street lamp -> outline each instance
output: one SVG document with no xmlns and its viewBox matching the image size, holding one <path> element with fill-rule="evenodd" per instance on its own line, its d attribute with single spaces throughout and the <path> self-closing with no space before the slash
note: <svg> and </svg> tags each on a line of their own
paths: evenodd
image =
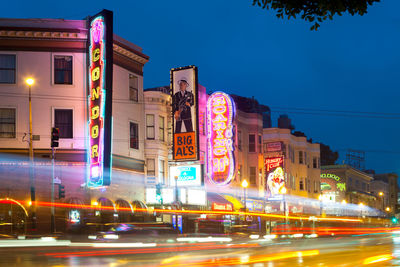
<svg viewBox="0 0 400 267">
<path fill-rule="evenodd" d="M 381 197 L 382 207 L 382 211 L 384 211 L 384 196 L 383 198 L 384 194 L 383 192 L 379 192 L 379 196 Z"/>
<path fill-rule="evenodd" d="M 386 211 L 389 212 L 390 212 L 390 207 L 386 207 Z"/>
<path fill-rule="evenodd" d="M 34 83 L 35 82 L 33 78 L 29 77 L 25 81 L 28 86 L 29 90 L 29 97 L 28 95 L 29 103 L 29 153 L 30 167 L 29 171 L 30 181 L 30 188 L 32 207 L 31 205 L 32 211 L 32 229 L 36 229 L 36 212 L 35 193 L 35 189 L 33 169 L 33 147 L 32 138 L 32 114 L 31 87 Z"/>
<path fill-rule="evenodd" d="M 246 198 L 246 190 L 249 185 L 246 179 L 244 179 L 241 184 L 241 186 L 244 190 L 244 204 L 245 212 L 247 211 Z"/>
</svg>

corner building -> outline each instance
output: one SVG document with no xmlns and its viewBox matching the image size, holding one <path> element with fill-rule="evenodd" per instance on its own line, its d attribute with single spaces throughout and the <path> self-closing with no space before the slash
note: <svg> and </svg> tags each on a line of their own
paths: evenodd
<svg viewBox="0 0 400 267">
<path fill-rule="evenodd" d="M 149 60 L 140 47 L 116 35 L 113 36 L 113 91 L 112 110 L 113 122 L 112 151 L 112 178 L 110 186 L 90 189 L 86 187 L 87 169 L 86 171 L 88 135 L 88 48 L 88 22 L 84 20 L 40 19 L 0 19 L 0 180 L 0 199 L 10 199 L 21 205 L 13 205 L 19 209 L 25 209 L 27 213 L 15 211 L 13 215 L 6 215 L 2 222 L 19 220 L 23 227 L 32 228 L 26 225 L 31 219 L 32 211 L 36 210 L 37 226 L 35 232 L 50 232 L 50 208 L 41 204 L 50 202 L 51 176 L 51 127 L 59 128 L 60 132 L 59 146 L 56 150 L 55 176 L 60 183 L 65 186 L 65 199 L 58 199 L 57 183 L 55 187 L 56 202 L 62 202 L 78 205 L 93 205 L 94 210 L 82 210 L 78 217 L 71 218 L 70 210 L 56 208 L 56 229 L 59 231 L 80 226 L 85 222 L 103 223 L 124 220 L 130 216 L 112 210 L 112 207 L 129 207 L 133 209 L 144 201 L 145 137 L 145 125 L 143 85 L 143 67 Z M 36 82 L 31 86 L 34 168 L 34 185 L 38 206 L 30 206 L 30 194 L 28 146 L 29 127 L 28 86 L 25 81 L 29 76 Z M 7 208 L 2 207 L 1 213 L 7 214 Z M 22 229 L 12 229 L 16 232 Z"/>
</svg>

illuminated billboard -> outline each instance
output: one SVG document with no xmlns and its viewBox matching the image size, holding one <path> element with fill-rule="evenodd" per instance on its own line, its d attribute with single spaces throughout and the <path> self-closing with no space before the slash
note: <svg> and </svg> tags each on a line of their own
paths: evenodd
<svg viewBox="0 0 400 267">
<path fill-rule="evenodd" d="M 191 161 L 199 159 L 199 152 L 198 147 L 199 143 L 198 132 L 198 95 L 197 72 L 197 67 L 193 66 L 171 69 L 172 108 L 173 126 L 173 159 L 179 161 Z"/>
<path fill-rule="evenodd" d="M 197 165 L 172 166 L 170 168 L 170 182 L 171 186 L 175 186 L 175 181 L 177 177 L 177 185 L 180 186 L 201 186 L 202 184 L 201 165 L 197 164 Z"/>
<path fill-rule="evenodd" d="M 112 110 L 112 85 L 113 63 L 112 51 L 113 39 L 113 12 L 104 9 L 102 12 L 89 19 L 88 56 L 88 114 L 89 118 L 88 127 L 89 144 L 88 151 L 88 170 L 87 187 L 97 187 L 110 185 L 111 179 L 111 160 Z"/>
<path fill-rule="evenodd" d="M 235 113 L 235 104 L 230 96 L 222 92 L 215 92 L 207 99 L 207 173 L 211 182 L 217 185 L 226 185 L 230 183 L 234 175 L 235 171 L 234 146 L 233 125 Z"/>
<path fill-rule="evenodd" d="M 279 194 L 285 194 L 286 192 L 285 181 L 284 177 L 283 164 L 283 157 L 276 157 L 272 158 L 266 158 L 265 161 L 265 168 L 267 180 L 266 182 L 267 190 L 267 196 L 273 196 Z"/>
</svg>

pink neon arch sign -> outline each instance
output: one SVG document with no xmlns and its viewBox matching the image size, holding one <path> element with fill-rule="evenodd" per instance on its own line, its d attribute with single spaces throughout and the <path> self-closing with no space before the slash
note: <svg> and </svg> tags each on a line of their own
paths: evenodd
<svg viewBox="0 0 400 267">
<path fill-rule="evenodd" d="M 222 92 L 214 92 L 209 98 L 207 102 L 207 173 L 210 181 L 217 185 L 226 185 L 230 183 L 233 178 L 235 171 L 235 162 L 233 150 L 234 150 L 233 127 L 233 121 L 235 114 L 235 106 L 234 102 L 229 95 Z"/>
</svg>

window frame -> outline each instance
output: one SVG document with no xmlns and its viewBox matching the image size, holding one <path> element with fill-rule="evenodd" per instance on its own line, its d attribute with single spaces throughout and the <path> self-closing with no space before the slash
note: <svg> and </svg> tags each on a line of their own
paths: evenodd
<svg viewBox="0 0 400 267">
<path fill-rule="evenodd" d="M 139 102 L 139 77 L 133 74 L 129 73 L 128 82 L 129 92 L 129 100 L 136 103 Z M 130 81 L 131 77 L 133 77 L 135 78 L 137 82 L 136 87 L 138 88 L 132 87 Z M 136 90 L 136 100 L 131 98 L 131 92 L 134 90 Z"/>
<path fill-rule="evenodd" d="M 75 61 L 75 57 L 73 54 L 63 53 L 53 53 L 52 56 L 51 66 L 52 66 L 51 72 L 52 78 L 52 85 L 59 86 L 72 86 L 75 84 L 74 81 L 74 77 L 75 77 L 74 73 L 75 67 L 74 69 Z M 71 68 L 71 83 L 56 83 L 55 66 L 55 58 L 56 56 L 71 57 L 72 64 Z"/>
<path fill-rule="evenodd" d="M 10 82 L 1 82 L 0 80 L 0 85 L 16 85 L 17 83 L 17 54 L 11 53 L 5 53 L 1 52 L 0 55 L 0 56 L 4 55 L 5 56 L 14 56 L 14 61 L 15 59 L 14 66 L 15 64 L 14 71 L 14 82 L 8 83 Z M 13 69 L 4 68 L 0 68 L 0 72 L 2 70 L 11 70 Z"/>
<path fill-rule="evenodd" d="M 147 158 L 146 161 L 146 176 L 151 177 L 156 177 L 156 172 L 155 159 L 153 158 Z M 151 170 L 153 174 L 149 174 L 149 161 L 153 161 L 153 164 L 154 168 L 155 169 Z"/>
<path fill-rule="evenodd" d="M 165 117 L 160 115 L 159 116 L 159 140 L 163 142 L 165 142 Z M 161 125 L 161 121 L 163 122 Z"/>
<path fill-rule="evenodd" d="M 140 145 L 139 138 L 140 138 L 139 129 L 140 126 L 138 122 L 130 120 L 129 123 L 129 138 L 128 143 L 129 149 L 139 150 L 140 149 Z M 137 126 L 137 135 L 136 139 L 137 147 L 131 147 L 131 137 L 132 139 L 131 130 L 131 124 L 133 124 Z"/>
<path fill-rule="evenodd" d="M 305 163 L 304 159 L 304 155 L 302 150 L 299 150 L 298 152 L 299 162 L 298 160 L 299 164 L 305 164 L 304 161 Z"/>
<path fill-rule="evenodd" d="M 251 153 L 256 153 L 257 151 L 257 141 L 256 134 L 252 133 L 251 133 L 249 134 L 248 135 L 248 152 Z M 254 143 L 250 143 L 250 137 L 253 136 L 254 136 Z M 250 145 L 254 145 L 254 151 L 251 151 L 250 149 Z"/>
<path fill-rule="evenodd" d="M 146 114 L 145 118 L 146 120 L 146 139 L 149 140 L 155 140 L 155 115 L 153 114 Z M 152 120 L 152 125 L 148 125 L 148 117 L 150 117 L 151 115 L 153 119 Z M 149 137 L 149 129 L 152 129 L 152 133 L 153 137 Z"/>
<path fill-rule="evenodd" d="M 159 181 L 163 184 L 165 184 L 166 178 L 166 174 L 165 161 L 166 163 L 165 159 L 161 158 L 159 158 L 158 163 L 159 163 L 158 172 L 158 177 Z M 163 171 L 161 172 L 161 166 Z M 161 176 L 161 174 L 162 172 L 163 174 L 163 176 Z"/>
<path fill-rule="evenodd" d="M 249 181 L 250 185 L 256 186 L 257 184 L 257 167 L 251 166 L 249 168 Z M 254 184 L 252 181 L 252 171 L 254 168 Z"/>
<path fill-rule="evenodd" d="M 74 133 L 74 121 L 75 121 L 74 117 L 75 111 L 73 107 L 59 107 L 57 106 L 52 108 L 52 123 L 53 127 L 58 128 L 60 128 L 56 126 L 56 110 L 71 110 L 72 112 L 72 136 L 70 137 L 62 137 L 61 132 L 60 130 L 60 135 L 59 139 L 74 139 L 75 134 Z"/>
<path fill-rule="evenodd" d="M 17 107 L 13 106 L 0 106 L 0 109 L 13 109 L 15 110 L 14 114 L 15 116 L 14 121 L 15 127 L 14 125 L 14 130 L 15 132 L 14 137 L 1 137 L 0 135 L 0 140 L 10 140 L 15 139 L 13 140 L 17 139 L 17 132 L 18 134 L 17 125 L 18 127 L 17 118 L 18 118 Z"/>
</svg>

